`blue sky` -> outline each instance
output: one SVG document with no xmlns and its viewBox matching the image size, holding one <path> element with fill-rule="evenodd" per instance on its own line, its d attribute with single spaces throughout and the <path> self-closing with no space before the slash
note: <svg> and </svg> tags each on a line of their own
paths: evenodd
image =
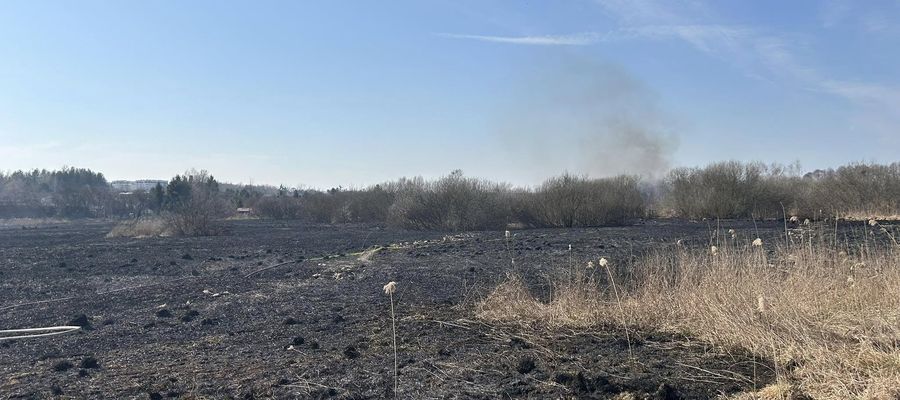
<svg viewBox="0 0 900 400">
<path fill-rule="evenodd" d="M 662 1 L 638 0 L 504 1 L 273 1 L 241 2 L 215 1 L 0 1 L 0 169 L 87 167 L 105 172 L 110 179 L 166 178 L 190 168 L 205 168 L 226 181 L 318 186 L 363 185 L 409 175 L 438 176 L 458 168 L 469 174 L 531 185 L 565 170 L 601 176 L 624 172 L 654 175 L 670 166 L 692 166 L 728 159 L 801 164 L 806 171 L 856 161 L 900 162 L 900 1 Z"/>
</svg>

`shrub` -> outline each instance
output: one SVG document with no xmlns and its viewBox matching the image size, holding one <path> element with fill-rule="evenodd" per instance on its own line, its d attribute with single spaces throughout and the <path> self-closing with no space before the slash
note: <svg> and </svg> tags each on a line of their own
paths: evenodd
<svg viewBox="0 0 900 400">
<path fill-rule="evenodd" d="M 841 167 L 836 170 L 821 171 L 817 174 L 808 175 L 805 179 L 810 187 L 806 206 L 810 211 L 819 210 L 824 210 L 833 214 L 850 215 L 857 215 L 868 217 L 877 215 L 888 216 L 900 214 L 900 162 L 888 165 L 866 164 L 853 164 Z"/>
<path fill-rule="evenodd" d="M 798 189 L 800 177 L 795 174 L 796 169 L 789 169 L 776 165 L 767 166 L 759 163 L 744 163 L 731 161 L 712 164 L 703 168 L 676 168 L 670 172 L 664 184 L 666 185 L 664 200 L 677 216 L 692 218 L 773 218 L 782 216 L 785 211 L 796 209 L 801 193 Z M 782 205 L 786 208 L 783 212 Z"/>
<path fill-rule="evenodd" d="M 270 196 L 259 199 L 254 206 L 255 212 L 262 217 L 276 219 L 300 219 L 303 215 L 303 208 L 299 198 L 283 196 Z"/>
<path fill-rule="evenodd" d="M 226 214 L 225 202 L 219 194 L 217 181 L 205 171 L 191 171 L 182 176 L 176 176 L 169 184 L 167 188 L 166 211 L 164 215 L 173 234 L 188 236 L 202 236 L 215 235 L 221 233 L 222 229 L 220 221 Z"/>
<path fill-rule="evenodd" d="M 257 213 L 264 217 L 280 219 L 303 219 L 324 223 L 353 222 L 383 222 L 393 226 L 410 229 L 461 230 L 504 229 L 510 224 L 538 227 L 561 227 L 621 224 L 629 218 L 641 216 L 645 213 L 645 203 L 636 177 L 623 176 L 603 179 L 591 179 L 569 175 L 551 179 L 536 190 L 513 188 L 507 184 L 466 177 L 458 170 L 433 182 L 420 178 L 402 179 L 358 190 L 331 189 L 325 192 L 311 190 L 297 191 L 294 198 L 282 195 L 260 199 L 256 204 Z"/>
<path fill-rule="evenodd" d="M 900 162 L 888 165 L 866 164 L 852 164 L 833 170 L 817 171 L 800 176 L 797 167 L 786 168 L 776 165 L 767 166 L 759 163 L 744 163 L 732 161 L 712 164 L 703 168 L 678 168 L 671 171 L 664 184 L 662 202 L 678 216 L 689 218 L 780 218 L 786 214 L 810 218 L 821 218 L 833 216 L 867 218 L 873 216 L 889 216 L 900 215 Z"/>
<path fill-rule="evenodd" d="M 370 188 L 348 193 L 347 199 L 342 205 L 340 215 L 341 215 L 340 222 L 383 222 L 387 220 L 390 208 L 393 203 L 395 198 L 395 194 L 386 190 L 380 185 L 376 185 Z"/>
<path fill-rule="evenodd" d="M 339 214 L 343 207 L 343 202 L 346 201 L 347 196 L 338 189 L 332 189 L 326 192 L 314 191 L 306 191 L 301 194 L 300 203 L 303 211 L 302 213 L 304 218 L 315 222 L 324 223 L 330 223 L 339 222 L 344 218 Z"/>
<path fill-rule="evenodd" d="M 509 221 L 510 209 L 506 198 L 510 188 L 506 185 L 465 177 L 458 170 L 433 182 L 427 182 L 420 178 L 400 181 L 395 200 L 389 209 L 388 222 L 396 226 L 415 229 L 472 230 L 495 229 L 504 229 Z"/>
<path fill-rule="evenodd" d="M 625 224 L 626 219 L 641 216 L 645 213 L 644 201 L 638 186 L 637 177 L 624 176 L 602 179 L 590 179 L 568 174 L 545 181 L 534 193 L 526 194 L 531 200 L 525 210 L 532 224 L 544 227 L 578 227 Z"/>
</svg>

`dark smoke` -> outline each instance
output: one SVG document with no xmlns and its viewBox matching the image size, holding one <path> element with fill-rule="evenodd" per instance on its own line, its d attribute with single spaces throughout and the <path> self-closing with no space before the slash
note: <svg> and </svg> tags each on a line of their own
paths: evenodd
<svg viewBox="0 0 900 400">
<path fill-rule="evenodd" d="M 505 147 L 513 151 L 511 163 L 535 177 L 545 177 L 565 170 L 600 177 L 624 173 L 656 178 L 667 172 L 678 141 L 671 127 L 673 123 L 659 110 L 654 94 L 622 69 L 614 66 L 580 59 L 538 69 L 536 73 L 524 79 L 510 106 L 503 115 L 498 128 Z"/>
</svg>

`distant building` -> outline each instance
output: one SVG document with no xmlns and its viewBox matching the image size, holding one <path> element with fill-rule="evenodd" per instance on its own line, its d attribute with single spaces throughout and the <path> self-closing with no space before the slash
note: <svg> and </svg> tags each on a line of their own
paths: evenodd
<svg viewBox="0 0 900 400">
<path fill-rule="evenodd" d="M 252 208 L 240 207 L 242 208 L 237 208 L 237 214 L 242 215 L 248 215 L 252 213 Z"/>
<path fill-rule="evenodd" d="M 168 182 L 164 180 L 141 179 L 133 181 L 121 180 L 111 181 L 110 186 L 114 189 L 121 192 L 148 191 L 154 188 L 158 183 L 164 187 L 166 186 Z"/>
</svg>

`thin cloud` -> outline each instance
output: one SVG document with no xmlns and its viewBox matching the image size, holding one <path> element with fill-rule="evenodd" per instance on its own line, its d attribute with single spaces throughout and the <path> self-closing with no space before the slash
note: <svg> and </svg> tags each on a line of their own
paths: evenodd
<svg viewBox="0 0 900 400">
<path fill-rule="evenodd" d="M 855 2 L 848 0 L 832 0 L 823 4 L 819 11 L 819 19 L 823 28 L 830 29 L 842 27 L 848 27 L 869 34 L 878 34 L 896 36 L 900 31 L 897 26 L 900 21 L 897 16 L 900 11 L 900 2 L 881 3 L 882 8 L 878 10 L 860 6 L 866 4 L 862 2 Z"/>
<path fill-rule="evenodd" d="M 594 32 L 582 33 L 563 35 L 518 36 L 501 36 L 479 35 L 442 33 L 437 35 L 447 38 L 474 40 L 489 42 L 522 45 L 551 46 L 582 46 L 594 44 L 602 40 L 602 35 Z"/>
<path fill-rule="evenodd" d="M 443 37 L 520 45 L 566 46 L 582 46 L 606 42 L 633 40 L 660 40 L 675 39 L 686 43 L 695 49 L 729 63 L 754 79 L 790 81 L 806 90 L 825 93 L 843 98 L 857 105 L 874 106 L 900 119 L 900 89 L 872 83 L 846 81 L 827 76 L 822 70 L 798 60 L 792 47 L 782 36 L 776 35 L 747 26 L 717 24 L 713 23 L 684 23 L 693 20 L 689 16 L 700 15 L 707 20 L 714 19 L 713 13 L 700 2 L 690 2 L 691 9 L 698 12 L 687 14 L 679 12 L 668 4 L 652 0 L 596 0 L 607 12 L 619 20 L 623 27 L 605 32 L 586 32 L 571 34 L 531 36 L 502 36 L 451 34 L 439 34 Z M 838 23 L 847 11 L 839 7 L 829 10 L 828 24 Z"/>
<path fill-rule="evenodd" d="M 787 44 L 781 40 L 769 37 L 758 37 L 753 39 L 753 49 L 761 61 L 771 72 L 804 85 L 807 89 L 822 92 L 841 97 L 857 104 L 882 107 L 886 111 L 900 116 L 900 89 L 889 85 L 837 79 L 828 76 L 820 70 L 812 66 L 807 65 L 797 60 Z"/>
<path fill-rule="evenodd" d="M 900 89 L 888 87 L 883 85 L 876 85 L 860 82 L 833 80 L 824 80 L 820 82 L 823 89 L 835 94 L 863 103 L 868 103 L 884 105 L 896 111 L 900 111 Z"/>
<path fill-rule="evenodd" d="M 705 16 L 704 21 L 715 20 L 715 16 L 700 2 L 691 2 L 702 10 L 698 13 L 679 12 L 669 4 L 651 0 L 596 0 L 605 10 L 624 24 L 623 31 L 632 32 L 631 37 L 647 39 L 676 38 L 689 44 L 698 50 L 728 62 L 747 73 L 750 77 L 786 81 L 799 85 L 805 90 L 829 94 L 846 100 L 859 108 L 867 121 L 873 121 L 872 115 L 878 115 L 877 121 L 866 124 L 871 129 L 896 125 L 900 120 L 900 87 L 879 83 L 842 80 L 828 75 L 822 68 L 799 60 L 796 54 L 796 48 L 784 39 L 783 35 L 774 34 L 749 27 L 709 24 L 685 24 L 686 21 L 696 21 L 695 15 Z M 833 27 L 855 16 L 849 2 L 843 1 L 833 1 L 825 5 L 820 16 L 823 27 Z M 866 31 L 884 32 L 892 25 L 884 14 L 869 12 L 855 17 Z M 896 134 L 892 127 L 889 132 Z"/>
<path fill-rule="evenodd" d="M 739 42 L 752 34 L 752 30 L 746 27 L 714 24 L 692 24 L 688 25 L 654 25 L 634 27 L 622 31 L 631 33 L 628 37 L 651 39 L 676 38 L 686 42 L 701 51 L 708 53 L 714 53 L 723 49 L 735 49 L 739 46 Z"/>
<path fill-rule="evenodd" d="M 585 32 L 559 35 L 503 36 L 460 34 L 442 33 L 437 35 L 442 37 L 521 45 L 538 45 L 583 46 L 606 42 L 612 42 L 636 39 L 644 39 L 659 40 L 673 37 L 687 41 L 699 49 L 708 52 L 713 52 L 714 42 L 720 42 L 724 39 L 742 36 L 749 32 L 746 28 L 721 25 L 652 25 L 648 26 L 631 27 L 603 32 Z"/>
</svg>

